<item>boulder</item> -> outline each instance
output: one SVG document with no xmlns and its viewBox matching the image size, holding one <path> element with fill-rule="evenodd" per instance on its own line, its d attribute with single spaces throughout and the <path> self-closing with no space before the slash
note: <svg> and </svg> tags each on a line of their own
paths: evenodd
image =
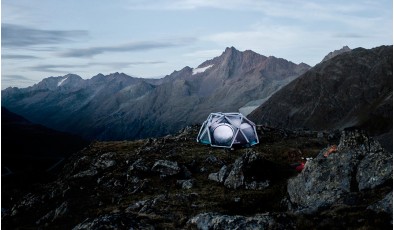
<svg viewBox="0 0 394 230">
<path fill-rule="evenodd" d="M 343 132 L 338 147 L 334 152 L 327 154 L 328 148 L 321 151 L 316 158 L 307 162 L 303 171 L 297 176 L 288 180 L 287 190 L 289 195 L 290 202 L 293 204 L 292 209 L 298 212 L 312 213 L 322 208 L 325 208 L 330 206 L 340 199 L 351 193 L 370 188 L 374 188 L 392 179 L 392 155 L 388 153 L 382 148 L 378 142 L 369 137 L 363 132 L 355 130 L 351 131 Z"/>
<path fill-rule="evenodd" d="M 262 159 L 262 157 L 253 151 L 248 151 L 240 157 L 236 159 L 234 163 L 230 166 L 224 165 L 218 172 L 209 174 L 208 179 L 224 184 L 227 188 L 235 189 L 242 188 L 256 190 L 261 190 L 269 186 L 269 180 L 255 180 L 254 175 L 257 171 L 266 166 Z M 248 175 L 249 171 L 253 172 Z M 260 174 L 256 176 L 261 176 Z"/>
<path fill-rule="evenodd" d="M 142 158 L 137 159 L 129 168 L 129 171 L 134 171 L 147 172 L 149 171 L 149 167 L 146 164 Z"/>
<path fill-rule="evenodd" d="M 115 165 L 116 165 L 116 161 L 112 158 L 115 158 L 116 153 L 110 152 L 109 152 L 101 155 L 93 164 L 97 169 L 106 169 Z"/>
<path fill-rule="evenodd" d="M 225 165 L 223 165 L 221 169 L 217 173 L 213 173 L 209 174 L 208 179 L 213 180 L 220 183 L 223 183 L 224 181 L 227 177 L 229 173 L 228 167 Z"/>
<path fill-rule="evenodd" d="M 249 153 L 245 154 L 240 158 L 237 159 L 234 163 L 232 169 L 228 175 L 224 182 L 224 185 L 229 188 L 236 189 L 242 186 L 243 186 L 245 177 L 243 171 L 244 163 L 247 163 L 243 161 L 247 158 L 249 158 Z"/>
<path fill-rule="evenodd" d="M 151 170 L 155 172 L 159 172 L 161 177 L 173 176 L 174 175 L 178 174 L 181 170 L 177 162 L 170 161 L 166 160 L 159 160 L 155 162 Z"/>
<path fill-rule="evenodd" d="M 190 189 L 192 188 L 194 184 L 194 180 L 193 179 L 190 179 L 186 180 L 177 180 L 177 185 L 178 185 L 183 189 Z"/>
<path fill-rule="evenodd" d="M 76 178 L 89 177 L 94 176 L 98 174 L 98 171 L 97 170 L 93 168 L 94 169 L 89 169 L 78 173 L 72 176 L 72 178 Z"/>
</svg>

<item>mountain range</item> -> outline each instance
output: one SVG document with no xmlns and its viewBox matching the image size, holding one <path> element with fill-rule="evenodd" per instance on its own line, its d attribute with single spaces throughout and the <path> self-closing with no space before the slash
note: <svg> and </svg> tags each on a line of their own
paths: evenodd
<svg viewBox="0 0 394 230">
<path fill-rule="evenodd" d="M 202 122 L 212 112 L 229 112 L 241 110 L 246 111 L 257 107 L 283 86 L 307 71 L 311 67 L 303 63 L 295 64 L 282 58 L 267 57 L 249 50 L 242 52 L 232 47 L 226 49 L 220 56 L 204 62 L 196 68 L 186 67 L 160 79 L 144 79 L 131 77 L 122 73 L 116 73 L 105 76 L 100 74 L 86 80 L 74 74 L 57 77 L 49 77 L 30 87 L 21 89 L 17 88 L 8 88 L 2 91 L 2 105 L 10 110 L 27 118 L 33 122 L 41 124 L 51 128 L 76 134 L 88 139 L 109 140 L 120 140 L 162 136 L 175 132 L 188 125 Z"/>
<path fill-rule="evenodd" d="M 115 73 L 108 75 L 99 74 L 89 79 L 84 80 L 78 75 L 70 74 L 58 77 L 49 77 L 28 88 L 8 88 L 2 91 L 2 106 L 34 122 L 57 130 L 69 132 L 91 140 L 114 140 L 137 139 L 162 136 L 176 132 L 188 125 L 202 123 L 211 112 L 228 112 L 241 111 L 256 123 L 282 128 L 295 129 L 330 130 L 358 127 L 369 130 L 374 135 L 390 132 L 392 125 L 392 46 L 383 46 L 371 49 L 358 48 L 352 50 L 345 45 L 342 49 L 331 52 L 318 64 L 312 68 L 304 63 L 296 64 L 281 58 L 264 56 L 249 50 L 241 52 L 233 47 L 227 49 L 219 56 L 204 62 L 196 68 L 186 67 L 160 79 L 146 79 L 132 77 L 122 73 Z"/>
</svg>

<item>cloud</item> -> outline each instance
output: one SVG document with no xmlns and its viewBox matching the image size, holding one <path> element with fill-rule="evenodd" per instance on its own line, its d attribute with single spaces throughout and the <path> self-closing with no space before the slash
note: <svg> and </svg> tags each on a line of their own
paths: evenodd
<svg viewBox="0 0 394 230">
<path fill-rule="evenodd" d="M 108 46 L 101 46 L 86 48 L 76 49 L 72 49 L 68 51 L 64 52 L 59 55 L 62 57 L 92 57 L 96 55 L 105 53 L 114 52 L 126 52 L 145 51 L 154 49 L 158 49 L 174 47 L 183 46 L 188 44 L 195 40 L 190 38 L 186 38 L 184 39 L 176 39 L 169 41 L 138 41 L 120 45 Z"/>
<path fill-rule="evenodd" d="M 3 54 L 2 53 L 1 58 L 6 59 L 38 59 L 38 57 L 31 55 L 19 55 L 7 54 Z"/>
<path fill-rule="evenodd" d="M 369 37 L 369 36 L 362 34 L 356 33 L 346 32 L 342 32 L 340 33 L 335 33 L 334 32 L 333 37 L 340 38 L 365 38 Z"/>
<path fill-rule="evenodd" d="M 223 49 L 213 49 L 209 50 L 199 50 L 189 53 L 184 54 L 185 57 L 198 58 L 203 58 L 208 59 L 221 55 L 222 52 L 223 54 Z"/>
<path fill-rule="evenodd" d="M 32 71 L 42 72 L 57 73 L 67 73 L 70 71 L 65 69 L 71 69 L 88 67 L 90 65 L 86 64 L 78 65 L 57 64 L 59 65 L 53 64 L 48 64 L 44 65 L 39 65 L 28 67 L 26 68 Z"/>
<path fill-rule="evenodd" d="M 93 66 L 99 66 L 100 68 L 104 66 L 110 69 L 110 70 L 119 71 L 122 69 L 132 66 L 139 65 L 146 65 L 157 64 L 166 63 L 162 61 L 139 61 L 135 62 L 92 62 L 84 64 L 52 64 L 38 65 L 32 66 L 25 68 L 31 71 L 43 72 L 54 73 L 59 73 L 63 74 L 65 73 L 74 72 L 78 69 L 82 70 L 87 68 L 91 68 Z"/>
<path fill-rule="evenodd" d="M 18 81 L 20 80 L 29 81 L 33 81 L 33 80 L 24 76 L 20 75 L 2 75 L 2 79 L 7 80 L 14 80 Z"/>
<path fill-rule="evenodd" d="M 285 0 L 267 1 L 245 0 L 164 0 L 151 1 L 130 0 L 127 8 L 131 10 L 146 10 L 161 11 L 165 10 L 172 11 L 185 11 L 211 9 L 230 11 L 247 12 L 256 12 L 260 13 L 262 18 L 273 18 L 277 20 L 295 20 L 303 23 L 314 24 L 317 22 L 325 22 L 345 24 L 350 26 L 366 24 L 369 20 L 379 18 L 384 15 L 392 18 L 392 12 L 390 8 L 382 10 L 382 4 L 378 1 L 363 0 L 359 1 L 316 1 L 318 2 L 299 0 Z"/>
<path fill-rule="evenodd" d="M 146 65 L 158 64 L 167 63 L 163 61 L 138 61 L 136 62 L 91 62 L 87 65 L 92 66 L 103 66 L 110 67 L 111 69 L 122 70 L 120 69 L 131 67 L 129 66 Z"/>
<path fill-rule="evenodd" d="M 19 87 L 27 87 L 37 82 L 34 80 L 21 75 L 10 75 L 4 74 L 6 75 L 2 75 L 1 80 L 1 89 L 5 89 L 5 88 L 18 86 Z"/>
<path fill-rule="evenodd" d="M 159 10 L 157 11 L 166 10 L 175 10 L 173 11 L 182 10 L 194 10 L 204 8 L 210 8 L 228 10 L 261 10 L 263 3 L 262 1 L 248 0 L 214 0 L 216 1 L 208 0 L 163 0 L 149 1 L 133 0 L 129 1 L 128 9 L 135 10 Z M 271 4 L 270 1 L 267 5 Z"/>
<path fill-rule="evenodd" d="M 1 34 L 1 42 L 3 47 L 26 47 L 38 45 L 58 44 L 62 43 L 73 42 L 77 38 L 82 38 L 88 36 L 88 32 L 84 30 L 46 30 L 31 28 L 24 26 L 6 23 L 2 23 Z"/>
</svg>

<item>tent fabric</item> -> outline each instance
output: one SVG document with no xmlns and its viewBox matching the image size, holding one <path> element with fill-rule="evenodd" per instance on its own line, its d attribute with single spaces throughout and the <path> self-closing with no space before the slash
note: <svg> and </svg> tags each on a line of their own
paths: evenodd
<svg viewBox="0 0 394 230">
<path fill-rule="evenodd" d="M 256 128 L 255 124 L 240 113 L 223 113 L 219 112 L 217 113 L 211 113 L 201 126 L 199 133 L 197 137 L 197 142 L 204 144 L 208 144 L 214 147 L 218 147 L 231 148 L 235 146 L 245 147 L 249 147 L 258 144 L 259 140 L 257 135 Z"/>
</svg>

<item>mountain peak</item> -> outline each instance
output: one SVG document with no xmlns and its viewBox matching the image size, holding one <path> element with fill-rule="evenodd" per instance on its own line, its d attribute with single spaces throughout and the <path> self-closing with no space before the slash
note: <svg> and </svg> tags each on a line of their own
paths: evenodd
<svg viewBox="0 0 394 230">
<path fill-rule="evenodd" d="M 339 50 L 335 50 L 326 55 L 321 62 L 324 62 L 340 54 L 351 51 L 352 49 L 347 46 L 346 44 L 345 46 L 344 46 L 340 49 Z"/>
<path fill-rule="evenodd" d="M 229 52 L 238 51 L 235 47 L 231 46 L 232 47 L 226 47 L 225 52 Z"/>
<path fill-rule="evenodd" d="M 84 81 L 79 75 L 73 74 L 68 74 L 62 77 L 58 80 L 57 85 L 59 87 L 71 89 L 71 88 L 78 89 L 82 86 Z"/>
<path fill-rule="evenodd" d="M 233 46 L 231 47 L 226 47 L 225 51 L 223 52 L 221 56 L 228 56 L 234 54 L 242 53 L 242 52 L 238 50 L 234 47 Z"/>
<path fill-rule="evenodd" d="M 43 90 L 56 90 L 58 86 L 63 85 L 65 85 L 66 82 L 77 82 L 83 79 L 78 75 L 69 73 L 69 74 L 62 76 L 52 77 L 54 76 L 49 77 L 44 79 L 38 83 L 30 87 L 29 88 L 33 90 L 38 90 L 36 89 Z"/>
<path fill-rule="evenodd" d="M 112 73 L 107 76 L 112 77 L 116 77 L 127 76 L 129 76 L 124 73 L 114 72 L 116 73 Z"/>
</svg>

